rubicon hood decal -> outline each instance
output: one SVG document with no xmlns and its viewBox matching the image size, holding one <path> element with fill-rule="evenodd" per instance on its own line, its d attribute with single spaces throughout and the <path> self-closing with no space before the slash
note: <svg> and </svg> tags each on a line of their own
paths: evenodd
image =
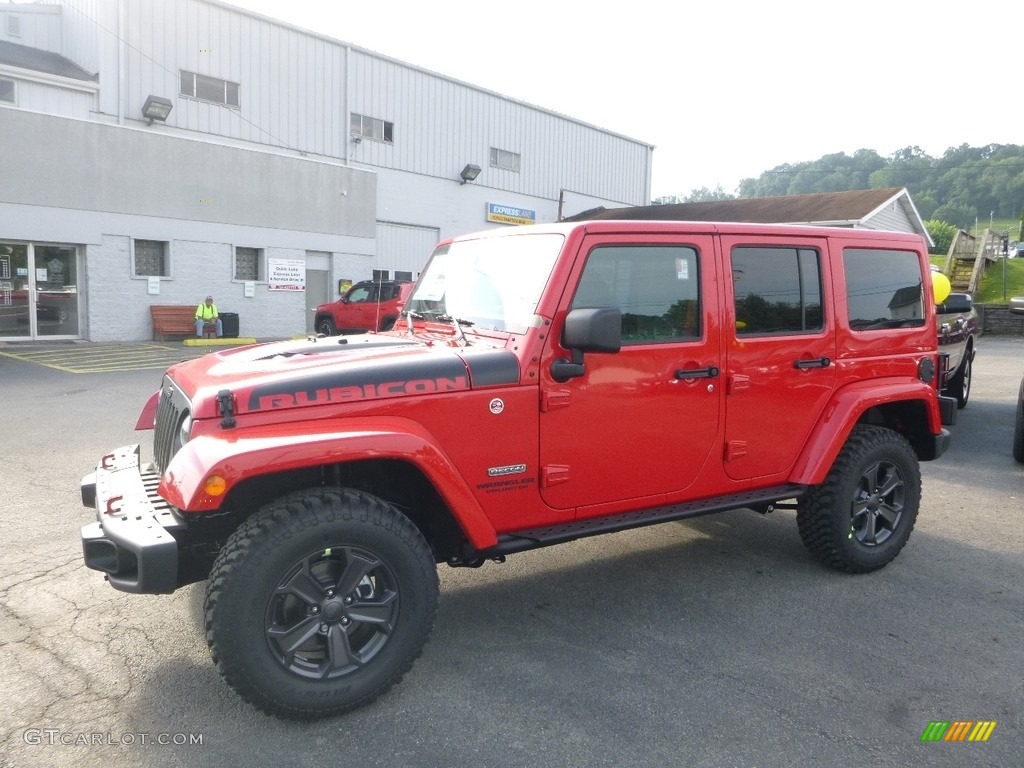
<svg viewBox="0 0 1024 768">
<path fill-rule="evenodd" d="M 309 376 L 260 386 L 250 392 L 248 405 L 249 410 L 261 410 L 392 397 L 430 394 L 437 392 L 469 390 L 470 382 L 466 366 L 459 357 L 452 355 L 437 356 L 431 356 L 375 360 L 373 365 L 339 366 L 336 370 L 318 372 Z"/>
<path fill-rule="evenodd" d="M 319 367 L 291 377 L 258 384 L 248 393 L 247 410 L 256 411 L 429 394 L 517 384 L 519 380 L 519 361 L 513 353 L 505 350 L 479 350 L 462 356 L 449 352 L 425 352 L 349 360 L 330 367 Z"/>
</svg>

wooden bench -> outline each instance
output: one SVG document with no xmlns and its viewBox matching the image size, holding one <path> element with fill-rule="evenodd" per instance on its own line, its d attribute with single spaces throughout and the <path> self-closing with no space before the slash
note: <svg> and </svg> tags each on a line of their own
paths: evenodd
<svg viewBox="0 0 1024 768">
<path fill-rule="evenodd" d="M 163 340 L 167 335 L 182 336 L 195 336 L 195 306 L 169 305 L 150 305 L 154 340 Z M 204 336 L 216 336 L 216 327 L 211 324 L 204 327 Z"/>
</svg>

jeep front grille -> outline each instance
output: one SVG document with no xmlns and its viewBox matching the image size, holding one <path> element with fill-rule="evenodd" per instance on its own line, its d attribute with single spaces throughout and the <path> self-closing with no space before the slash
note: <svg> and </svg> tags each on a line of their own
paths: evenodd
<svg viewBox="0 0 1024 768">
<path fill-rule="evenodd" d="M 188 400 L 169 378 L 165 376 L 161 388 L 156 420 L 153 449 L 155 462 L 161 473 L 167 467 L 174 454 L 181 446 L 178 434 L 180 426 L 190 407 Z"/>
</svg>

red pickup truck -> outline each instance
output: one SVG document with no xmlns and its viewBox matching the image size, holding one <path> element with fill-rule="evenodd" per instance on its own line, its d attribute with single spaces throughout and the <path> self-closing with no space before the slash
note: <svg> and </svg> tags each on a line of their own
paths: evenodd
<svg viewBox="0 0 1024 768">
<path fill-rule="evenodd" d="M 255 345 L 217 353 L 170 367 L 139 420 L 139 428 L 155 427 L 150 461 L 135 444 L 106 453 L 81 485 L 81 497 L 97 518 L 81 530 L 85 562 L 118 590 L 162 594 L 206 578 L 206 641 L 223 678 L 247 700 L 268 712 L 295 719 L 334 715 L 369 702 L 399 681 L 425 646 L 440 595 L 435 564 L 476 567 L 517 553 L 585 537 L 737 508 L 791 514 L 808 552 L 829 568 L 852 573 L 872 572 L 895 559 L 910 537 L 921 503 L 920 463 L 943 455 L 957 411 L 955 399 L 940 396 L 935 307 L 923 238 L 899 233 L 770 225 L 649 221 L 598 221 L 515 228 L 460 237 L 437 246 L 392 332 Z"/>
</svg>

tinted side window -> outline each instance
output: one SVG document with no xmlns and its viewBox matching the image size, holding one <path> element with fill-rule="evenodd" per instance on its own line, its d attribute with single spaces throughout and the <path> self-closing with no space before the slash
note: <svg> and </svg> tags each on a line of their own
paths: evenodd
<svg viewBox="0 0 1024 768">
<path fill-rule="evenodd" d="M 735 247 L 732 252 L 732 263 L 737 336 L 745 336 L 818 331 L 823 328 L 820 258 L 816 250 L 791 247 L 743 247 Z"/>
<path fill-rule="evenodd" d="M 924 324 L 921 269 L 917 254 L 913 252 L 878 249 L 845 249 L 843 256 L 846 279 L 849 320 L 852 329 L 861 331 L 897 327 L 916 327 Z"/>
<path fill-rule="evenodd" d="M 590 254 L 572 304 L 572 308 L 617 307 L 622 311 L 622 341 L 624 345 L 641 343 L 688 340 L 701 338 L 698 254 L 694 248 L 682 246 L 637 245 L 633 246 L 604 246 L 595 248 Z"/>
</svg>

